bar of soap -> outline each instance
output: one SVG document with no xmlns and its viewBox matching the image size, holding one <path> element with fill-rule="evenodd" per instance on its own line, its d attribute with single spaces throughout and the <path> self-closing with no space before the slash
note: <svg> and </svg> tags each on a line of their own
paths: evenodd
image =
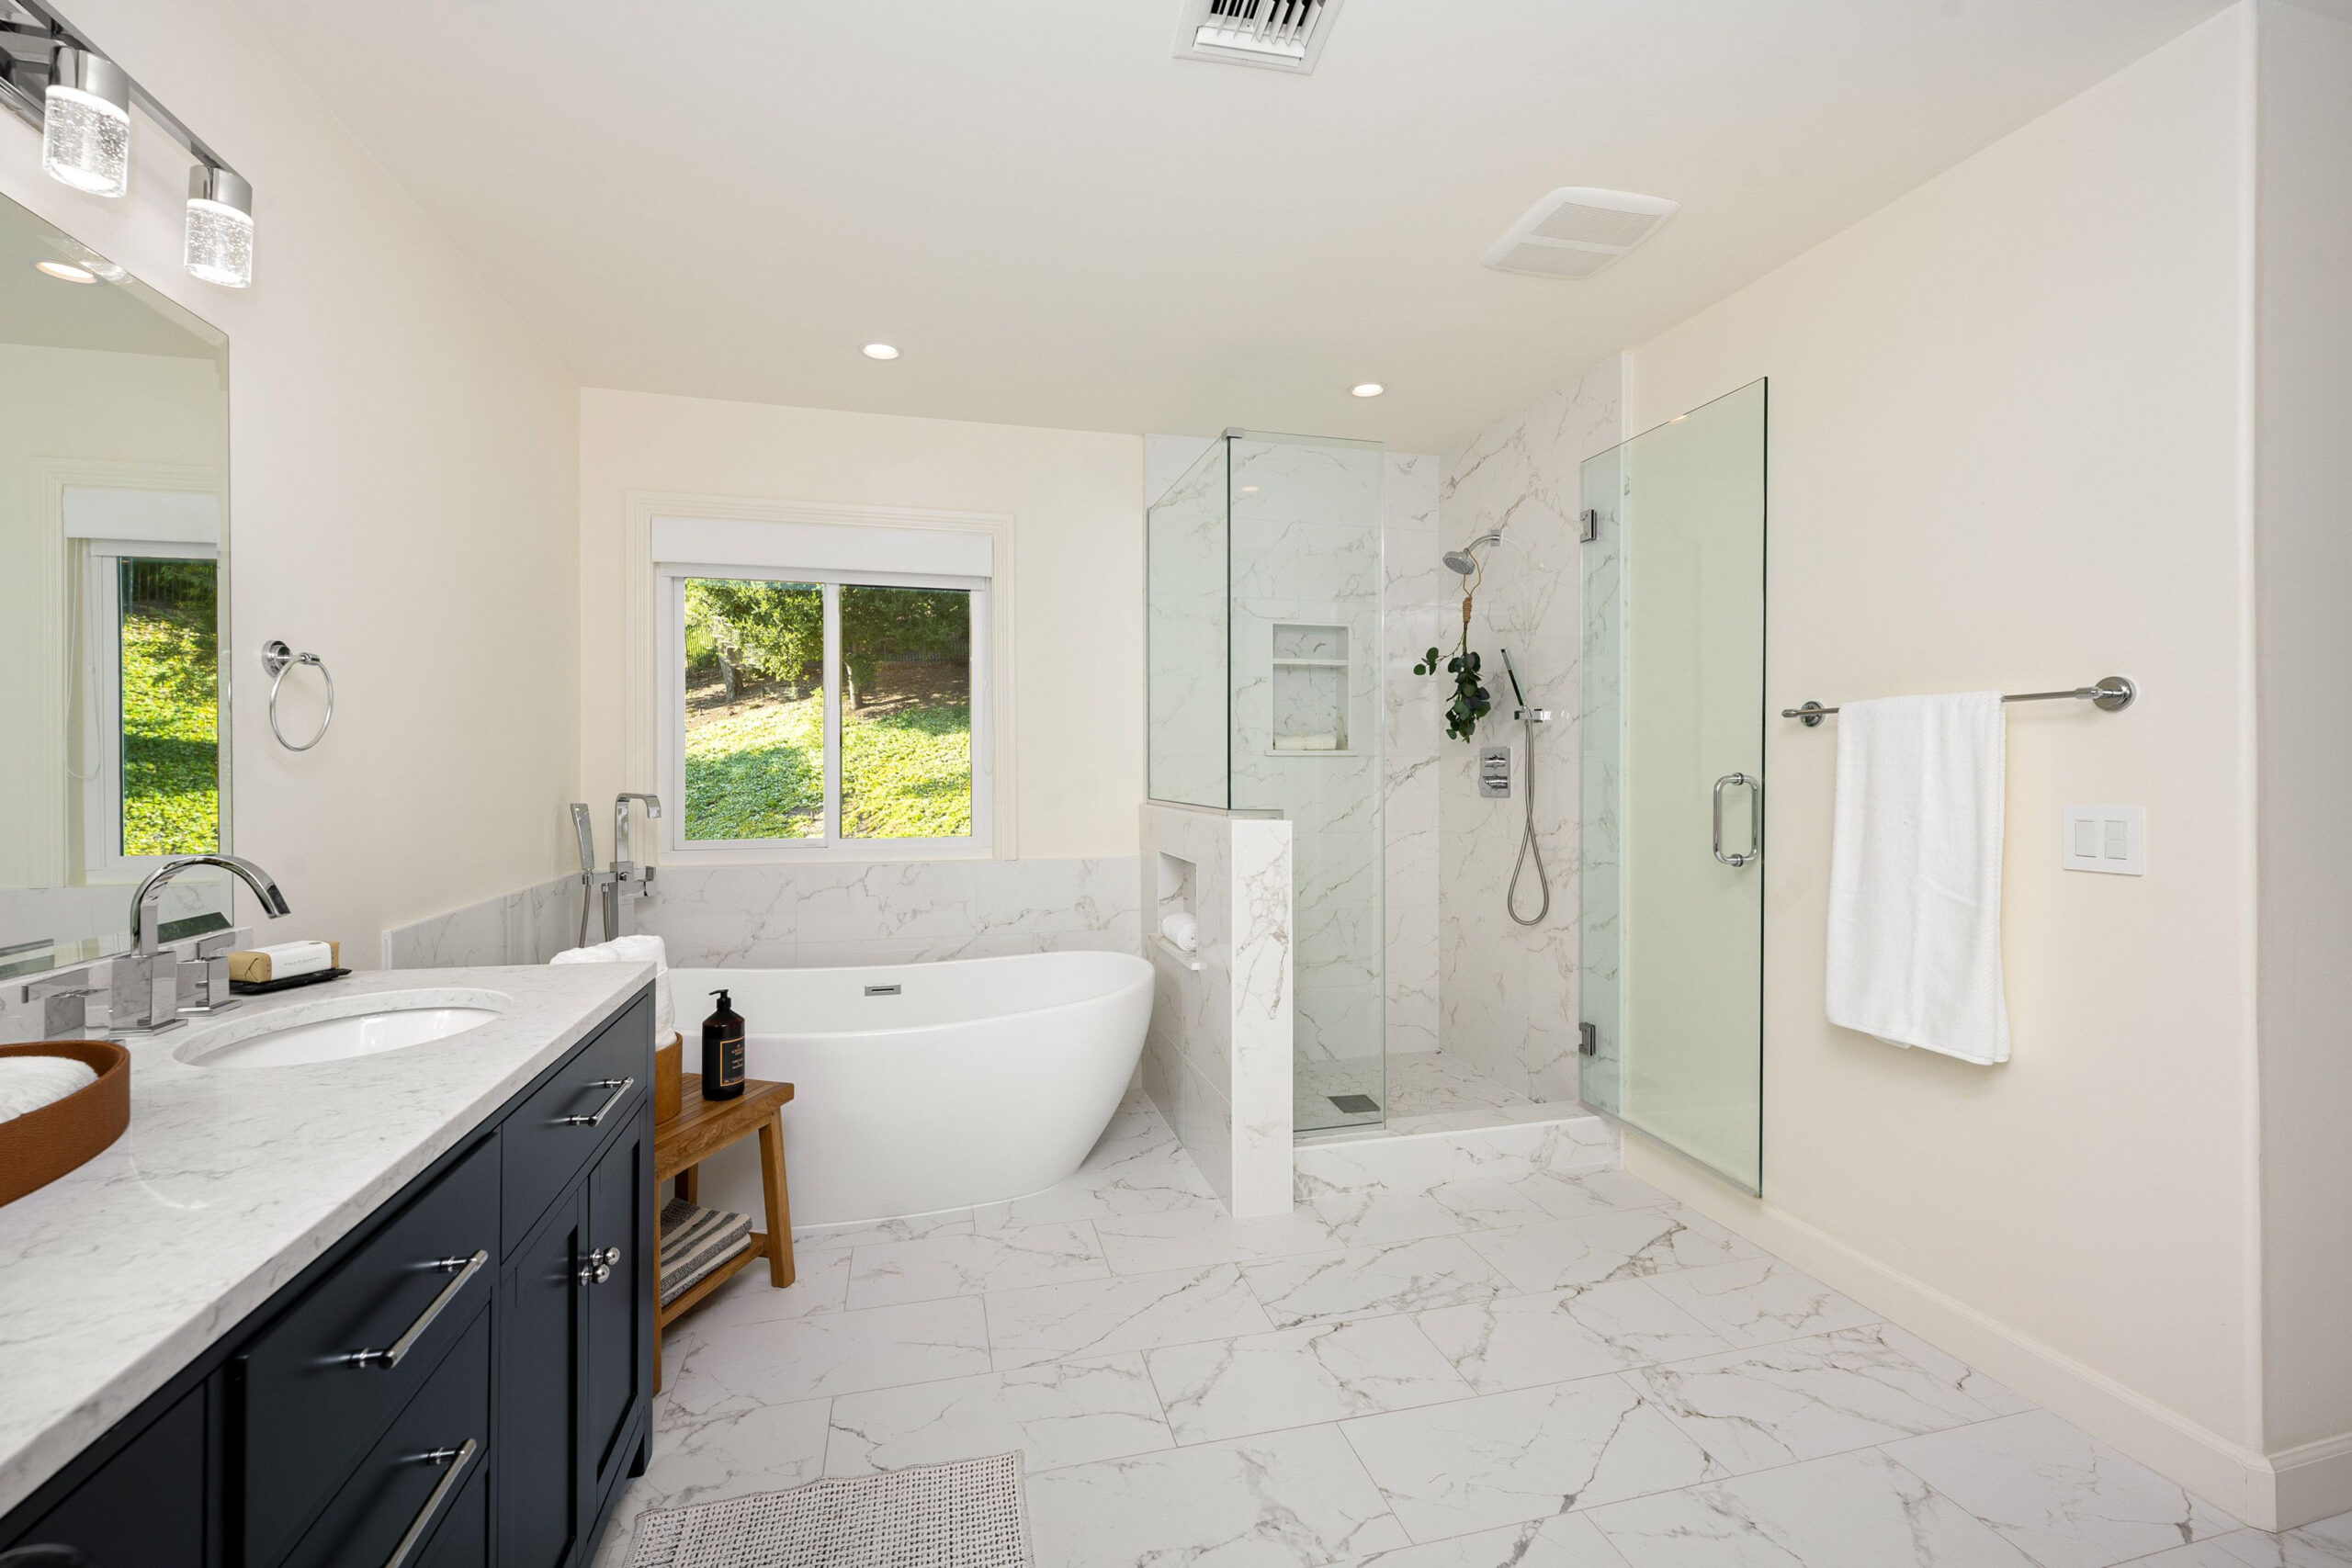
<svg viewBox="0 0 2352 1568">
<path fill-rule="evenodd" d="M 328 942 L 295 942 L 228 953 L 230 978 L 235 982 L 255 984 L 297 977 L 339 966 L 339 943 Z"/>
</svg>

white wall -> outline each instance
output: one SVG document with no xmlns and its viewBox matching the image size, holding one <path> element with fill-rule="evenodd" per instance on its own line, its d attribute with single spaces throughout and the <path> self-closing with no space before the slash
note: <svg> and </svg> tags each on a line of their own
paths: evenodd
<svg viewBox="0 0 2352 1568">
<path fill-rule="evenodd" d="M 2266 1445 L 2281 1469 L 2282 1508 L 2288 1517 L 2317 1517 L 2352 1505 L 2352 905 L 2335 855 L 2352 758 L 2352 17 L 2265 0 L 2258 17 L 2256 629 L 2259 726 L 2260 1037 Z"/>
<path fill-rule="evenodd" d="M 201 0 L 80 0 L 74 20 L 253 180 L 257 195 L 256 283 L 242 293 L 195 284 L 179 261 L 187 159 L 142 120 L 134 139 L 134 192 L 116 203 L 74 193 L 40 174 L 38 134 L 11 117 L 0 122 L 0 188 L 225 331 L 231 340 L 230 539 L 234 676 L 234 845 L 277 874 L 297 913 L 269 931 L 337 939 L 364 960 L 387 924 L 547 875 L 560 866 L 562 814 L 576 776 L 575 397 L 570 379 L 456 250 L 232 7 Z M 257 648 L 272 636 L 322 654 L 340 689 L 333 735 L 298 757 L 276 747 L 264 721 Z"/>
<path fill-rule="evenodd" d="M 581 393 L 578 487 L 581 532 L 579 665 L 583 792 L 595 800 L 623 789 L 660 789 L 657 779 L 628 776 L 627 596 L 643 591 L 644 562 L 625 559 L 628 497 L 652 493 L 1009 514 L 1013 520 L 1010 567 L 1015 586 L 1012 834 L 997 833 L 998 858 L 1125 856 L 1136 852 L 1136 805 L 1143 797 L 1142 638 L 1138 623 L 1142 566 L 1141 437 L 772 406 L 590 389 Z"/>
<path fill-rule="evenodd" d="M 1634 354 L 1629 425 L 1641 429 L 1759 377 L 1770 378 L 1768 708 L 1901 693 L 2064 687 L 2121 672 L 2142 683 L 2141 703 L 2117 716 L 2057 703 L 2011 712 L 2004 946 L 2016 1059 L 1995 1070 L 1889 1047 L 1825 1023 L 1821 981 L 1835 732 L 1770 722 L 1764 1202 L 1734 1198 L 1633 1139 L 1627 1163 L 1695 1195 L 1705 1207 L 2246 1518 L 2266 1515 L 2255 1240 L 2251 634 L 2242 442 L 2248 17 L 2242 6 L 2198 28 Z M 2148 808 L 2148 875 L 2101 877 L 2059 869 L 2061 805 L 2121 801 Z"/>
</svg>

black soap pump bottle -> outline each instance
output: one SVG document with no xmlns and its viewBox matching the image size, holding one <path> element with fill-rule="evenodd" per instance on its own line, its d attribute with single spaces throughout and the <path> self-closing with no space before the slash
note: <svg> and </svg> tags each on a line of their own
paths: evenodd
<svg viewBox="0 0 2352 1568">
<path fill-rule="evenodd" d="M 732 1010 L 728 990 L 720 989 L 710 993 L 719 998 L 717 1009 L 702 1024 L 702 1097 L 707 1100 L 734 1099 L 743 1094 L 745 1078 L 745 1021 Z"/>
</svg>

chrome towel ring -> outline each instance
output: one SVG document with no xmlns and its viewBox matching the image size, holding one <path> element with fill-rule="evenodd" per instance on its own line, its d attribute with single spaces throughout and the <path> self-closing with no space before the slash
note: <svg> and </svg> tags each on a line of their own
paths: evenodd
<svg viewBox="0 0 2352 1568">
<path fill-rule="evenodd" d="M 285 749 L 297 752 L 309 750 L 322 739 L 334 717 L 335 691 L 332 675 L 317 654 L 311 652 L 295 653 L 284 640 L 272 638 L 265 644 L 262 653 L 263 666 L 273 677 L 267 702 L 268 721 L 274 736 Z M 296 664 L 315 667 L 326 683 L 326 705 L 316 733 L 311 739 L 299 745 L 288 740 L 278 724 L 277 706 L 280 686 L 286 672 Z"/>
</svg>

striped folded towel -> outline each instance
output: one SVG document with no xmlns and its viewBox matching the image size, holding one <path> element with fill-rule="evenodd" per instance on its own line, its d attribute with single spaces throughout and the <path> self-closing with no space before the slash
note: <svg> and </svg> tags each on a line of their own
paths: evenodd
<svg viewBox="0 0 2352 1568">
<path fill-rule="evenodd" d="M 732 1258 L 749 1248 L 752 1220 L 745 1214 L 703 1208 L 684 1198 L 671 1198 L 660 1214 L 661 1243 L 659 1303 L 665 1307 Z"/>
</svg>

